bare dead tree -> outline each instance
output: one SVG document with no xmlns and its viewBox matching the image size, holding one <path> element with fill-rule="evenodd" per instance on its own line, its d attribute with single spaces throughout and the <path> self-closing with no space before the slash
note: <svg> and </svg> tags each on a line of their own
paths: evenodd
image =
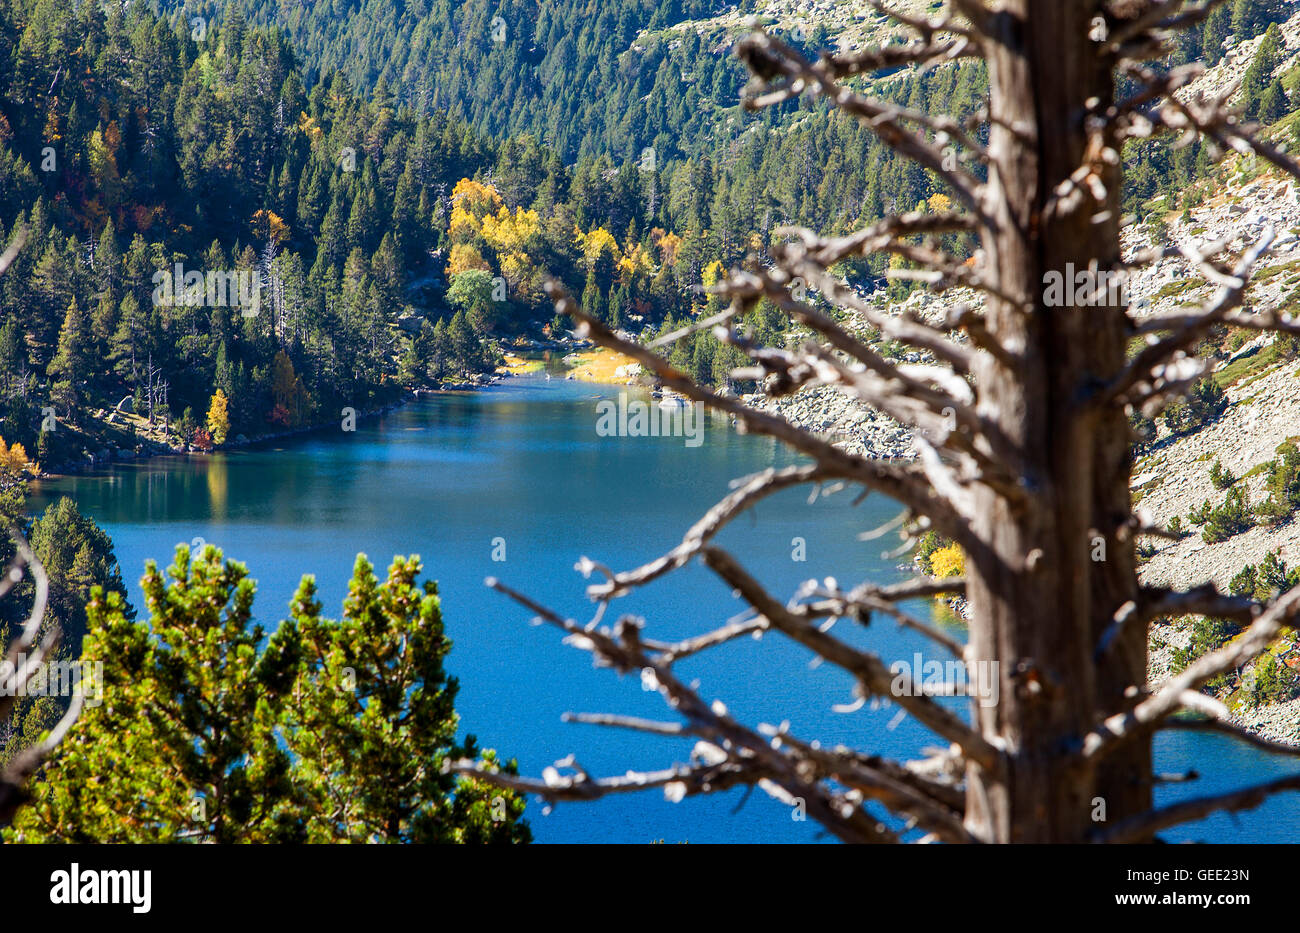
<svg viewBox="0 0 1300 933">
<path fill-rule="evenodd" d="M 874 800 L 935 840 L 959 842 L 1138 842 L 1217 810 L 1238 810 L 1300 785 L 1300 776 L 1165 808 L 1153 807 L 1152 737 L 1160 729 L 1200 728 L 1239 733 L 1220 721 L 1228 711 L 1198 688 L 1263 652 L 1300 614 L 1300 590 L 1265 605 L 1220 594 L 1211 584 L 1183 592 L 1144 587 L 1138 579 L 1135 540 L 1156 530 L 1132 508 L 1130 413 L 1161 408 L 1204 372 L 1192 352 L 1216 324 L 1299 333 L 1290 315 L 1240 311 L 1251 272 L 1270 245 L 1271 233 L 1233 257 L 1223 242 L 1181 252 L 1218 290 L 1203 307 L 1140 318 L 1116 300 L 1082 309 L 1050 306 L 1043 285 L 1068 267 L 1123 274 L 1168 252 L 1120 255 L 1124 142 L 1167 134 L 1261 157 L 1294 177 L 1300 166 L 1241 122 L 1223 94 L 1209 101 L 1185 92 L 1199 68 L 1153 68 L 1174 32 L 1202 19 L 1218 0 L 1189 5 L 1180 0 L 953 0 L 935 21 L 891 14 L 917 36 L 910 44 L 807 60 L 777 38 L 757 30 L 737 48 L 753 75 L 745 100 L 752 109 L 778 105 L 806 94 L 825 98 L 937 177 L 960 205 L 953 213 L 893 215 L 853 235 L 831 238 L 800 229 L 718 286 L 731 308 L 705 324 L 750 358 L 740 377 L 759 380 L 773 397 L 815 384 L 832 386 L 913 429 L 915 462 L 878 462 L 846 452 L 782 419 L 696 384 L 647 348 L 619 337 L 552 284 L 548 292 L 587 337 L 636 359 L 672 390 L 731 415 L 743 430 L 774 437 L 807 458 L 809 464 L 748 477 L 688 531 L 679 547 L 640 568 L 616 573 L 584 558 L 579 568 L 603 578 L 587 589 L 598 610 L 587 625 L 564 618 L 497 582 L 490 581 L 605 665 L 656 687 L 680 720 L 659 722 L 612 715 L 574 715 L 575 721 L 699 739 L 691 763 L 657 772 L 595 778 L 569 758 L 537 779 L 455 768 L 556 802 L 658 787 L 673 798 L 756 784 L 782 800 L 803 799 L 808 814 L 845 842 L 898 842 L 899 836 L 866 809 Z M 800 593 L 790 603 L 775 597 L 712 540 L 721 527 L 765 497 L 792 486 L 833 482 L 855 485 L 901 502 L 912 520 L 957 542 L 966 554 L 966 579 Z M 673 662 L 749 634 L 773 629 L 854 676 L 861 697 L 888 697 L 947 742 L 929 758 L 903 763 L 793 735 L 786 727 L 747 727 L 674 676 Z M 967 663 L 997 670 L 999 701 L 962 718 L 931 698 L 893 689 L 885 661 L 834 636 L 827 623 L 874 613 L 901 618 Z M 636 618 L 601 622 L 614 599 L 697 558 L 749 602 L 751 616 L 677 644 L 650 641 Z M 851 77 L 906 65 L 924 68 L 978 55 L 986 65 L 990 91 L 981 127 L 904 109 L 853 89 Z M 983 300 L 956 307 L 941 324 L 878 311 L 841 283 L 831 269 L 844 259 L 884 252 L 910 263 L 901 273 L 940 290 L 960 286 Z M 1171 613 L 1231 616 L 1247 626 L 1242 637 L 1199 660 L 1158 689 L 1147 685 L 1148 624 Z M 971 611 L 968 644 L 959 645 L 897 608 L 904 599 L 943 592 L 965 594 Z M 794 350 L 756 347 L 739 328 L 744 312 L 766 297 L 814 335 Z M 798 298 L 797 279 L 863 325 L 928 357 L 921 366 L 884 359 L 855 330 Z M 933 235 L 956 230 L 979 242 L 973 265 L 943 252 Z M 1122 100 L 1116 87 L 1122 74 L 1140 89 Z M 1093 822 L 1094 799 L 1105 799 L 1109 821 Z M 1142 335 L 1146 345 L 1130 359 L 1125 346 Z"/>
<path fill-rule="evenodd" d="M 35 594 L 31 612 L 0 662 L 0 722 L 8 720 L 19 697 L 28 685 L 40 676 L 44 665 L 53 657 L 62 633 L 57 625 L 49 627 L 42 638 L 42 626 L 48 601 L 48 578 L 42 566 L 20 534 L 15 531 L 13 535 L 17 549 L 16 557 L 0 581 L 0 599 L 4 598 L 23 579 L 25 567 L 31 571 Z M 9 825 L 17 808 L 27 800 L 26 784 L 58 745 L 79 714 L 82 704 L 81 691 L 74 691 L 69 707 L 52 730 L 40 741 L 18 753 L 0 772 L 0 828 Z"/>
</svg>

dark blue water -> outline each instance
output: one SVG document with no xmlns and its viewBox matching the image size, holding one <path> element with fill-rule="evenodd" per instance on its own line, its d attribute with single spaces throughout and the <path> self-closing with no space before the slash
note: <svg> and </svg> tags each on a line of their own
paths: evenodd
<svg viewBox="0 0 1300 933">
<path fill-rule="evenodd" d="M 565 382 L 523 379 L 484 392 L 427 399 L 358 426 L 356 433 L 325 432 L 266 447 L 204 457 L 161 458 L 39 484 L 35 506 L 66 493 L 111 533 L 136 605 L 141 603 L 137 581 L 147 558 L 169 564 L 176 545 L 202 539 L 247 564 L 258 583 L 257 616 L 269 626 L 280 619 L 302 574 L 316 574 L 327 613 L 337 615 L 357 551 L 383 568 L 394 554 L 418 553 L 441 588 L 446 625 L 455 645 L 446 666 L 462 683 L 457 706 L 464 728 L 532 774 L 571 752 L 592 775 L 658 768 L 689 760 L 692 742 L 560 722 L 565 711 L 604 711 L 672 720 L 658 693 L 643 691 L 639 678 L 593 669 L 589 655 L 562 644 L 556 629 L 530 626 L 528 612 L 482 585 L 489 575 L 582 622 L 593 611 L 574 563 L 581 554 L 621 571 L 669 551 L 736 477 L 793 460 L 770 440 L 736 435 L 723 421 L 710 421 L 701 447 L 688 447 L 681 438 L 599 438 L 595 403 L 619 390 Z M 830 707 L 851 701 L 849 676 L 827 666 L 810 668 L 811 654 L 775 635 L 728 645 L 678 665 L 679 673 L 746 723 L 789 721 L 795 736 L 903 757 L 937 741 L 895 707 L 836 714 Z M 810 576 L 889 583 L 903 576 L 878 542 L 859 542 L 858 535 L 895 517 L 897 506 L 875 496 L 853 508 L 851 492 L 810 501 L 807 489 L 776 495 L 718 538 L 778 597 L 787 598 Z M 539 842 L 806 842 L 818 838 L 818 828 L 761 792 L 735 792 L 671 804 L 654 791 L 592 803 L 558 805 L 548 816 L 534 803 L 527 814 Z M 672 640 L 720 626 L 744 606 L 706 570 L 692 565 L 611 607 L 646 618 L 645 637 Z M 1199 769 L 1202 780 L 1160 790 L 1161 801 L 1215 792 L 1285 773 L 1297 765 L 1219 738 L 1179 733 L 1159 740 L 1158 765 L 1162 770 Z M 1300 829 L 1300 798 L 1291 795 L 1237 818 L 1217 817 L 1169 836 L 1214 841 L 1291 841 Z M 888 621 L 877 621 L 864 631 L 842 623 L 835 632 L 892 660 L 930 652 L 930 645 Z M 807 562 L 794 561 L 795 538 L 804 538 Z M 928 603 L 911 609 L 928 616 Z"/>
</svg>

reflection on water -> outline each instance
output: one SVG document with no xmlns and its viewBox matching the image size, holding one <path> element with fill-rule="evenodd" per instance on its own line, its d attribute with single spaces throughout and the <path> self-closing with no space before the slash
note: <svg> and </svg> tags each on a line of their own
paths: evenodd
<svg viewBox="0 0 1300 933">
<path fill-rule="evenodd" d="M 216 454 L 204 472 L 206 477 L 209 498 L 208 509 L 214 520 L 221 520 L 227 517 L 228 474 L 226 456 Z"/>
</svg>

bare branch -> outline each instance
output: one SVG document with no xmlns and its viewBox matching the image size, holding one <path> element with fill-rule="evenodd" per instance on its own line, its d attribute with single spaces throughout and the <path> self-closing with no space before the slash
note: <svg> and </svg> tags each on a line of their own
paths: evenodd
<svg viewBox="0 0 1300 933">
<path fill-rule="evenodd" d="M 680 766 L 656 771 L 632 772 L 618 776 L 595 779 L 583 772 L 572 775 L 556 775 L 547 780 L 518 776 L 495 770 L 471 759 L 462 759 L 449 763 L 449 772 L 475 777 L 495 785 L 524 793 L 534 794 L 548 801 L 589 801 L 616 794 L 642 791 L 671 784 L 680 784 L 684 788 L 683 797 L 721 791 L 740 784 L 752 784 L 763 778 L 757 770 L 748 770 L 729 761 L 701 766 Z"/>
<path fill-rule="evenodd" d="M 23 566 L 30 569 L 34 583 L 35 595 L 31 612 L 0 663 L 0 720 L 8 719 L 23 689 L 37 674 L 60 640 L 61 633 L 57 625 L 51 628 L 38 646 L 36 641 L 41 629 L 48 603 L 49 581 L 43 567 L 21 534 L 15 528 L 11 533 L 16 545 L 16 560 L 6 573 L 0 596 L 8 592 L 21 577 Z M 79 716 L 84 698 L 78 689 L 73 693 L 69 706 L 53 729 L 41 740 L 16 755 L 0 772 L 0 826 L 9 825 L 17 808 L 27 799 L 26 782 L 43 764 L 61 741 Z"/>
<path fill-rule="evenodd" d="M 1187 591 L 1180 591 L 1155 587 L 1143 587 L 1142 592 L 1142 618 L 1146 621 L 1163 616 L 1195 615 L 1228 619 L 1241 624 L 1249 624 L 1255 621 L 1262 612 L 1264 607 L 1252 599 L 1221 593 L 1215 584 L 1211 582 Z"/>
<path fill-rule="evenodd" d="M 1158 727 L 1159 731 L 1195 731 L 1218 732 L 1271 753 L 1295 757 L 1300 757 L 1300 746 L 1271 741 L 1236 725 L 1213 718 L 1196 718 L 1176 717 L 1168 719 Z"/>
<path fill-rule="evenodd" d="M 1269 797 L 1282 792 L 1300 790 L 1300 775 L 1293 775 L 1223 794 L 1197 798 L 1162 808 L 1121 821 L 1109 829 L 1096 833 L 1093 841 L 1112 844 L 1127 844 L 1150 838 L 1154 833 L 1177 825 L 1202 819 L 1214 813 L 1224 811 L 1231 812 L 1252 809 L 1264 803 Z"/>
<path fill-rule="evenodd" d="M 801 278 L 833 303 L 848 309 L 888 338 L 931 353 L 936 358 L 949 363 L 957 374 L 970 372 L 973 367 L 973 358 L 969 350 L 956 344 L 943 332 L 911 318 L 882 313 L 862 300 L 816 263 L 795 253 L 788 246 L 779 260 L 792 277 Z"/>
<path fill-rule="evenodd" d="M 866 623 L 872 613 L 877 612 L 890 616 L 901 625 L 916 631 L 945 648 L 956 657 L 963 658 L 965 647 L 961 642 L 898 608 L 893 601 L 876 596 L 882 588 L 864 585 L 849 592 L 819 588 L 812 595 L 819 597 L 820 602 L 801 604 L 797 610 L 809 618 L 833 617 L 837 618 L 850 617 Z"/>
<path fill-rule="evenodd" d="M 562 716 L 562 721 L 601 726 L 621 728 L 658 735 L 679 736 L 692 734 L 691 728 L 683 723 L 650 720 L 638 717 L 631 717 L 614 714 L 567 713 Z"/>
<path fill-rule="evenodd" d="M 545 287 L 558 312 L 568 314 L 579 322 L 578 331 L 601 345 L 617 350 L 642 364 L 666 385 L 686 397 L 732 415 L 749 431 L 773 437 L 810 456 L 824 469 L 838 478 L 856 482 L 895 499 L 919 514 L 927 515 L 945 535 L 977 549 L 980 543 L 972 539 L 964 525 L 956 521 L 951 509 L 936 496 L 925 480 L 912 466 L 868 460 L 848 453 L 803 431 L 781 418 L 753 409 L 734 398 L 720 395 L 699 385 L 670 366 L 666 361 L 635 342 L 621 338 L 602 323 L 584 312 L 556 281 L 548 281 Z"/>
<path fill-rule="evenodd" d="M 854 675 L 867 693 L 889 698 L 936 733 L 959 746 L 967 757 L 989 769 L 998 762 L 999 752 L 973 729 L 945 708 L 907 685 L 897 692 L 891 688 L 896 677 L 878 657 L 860 651 L 822 631 L 808 620 L 791 611 L 774 599 L 726 552 L 710 546 L 701 553 L 705 563 L 740 593 L 742 597 L 770 622 L 772 626 L 829 662 Z"/>
<path fill-rule="evenodd" d="M 979 57 L 979 51 L 967 38 L 963 37 L 950 41 L 915 41 L 902 45 L 889 45 L 837 54 L 824 59 L 827 68 L 837 79 L 885 70 L 891 70 L 911 65 L 920 65 L 928 67 L 961 59 Z"/>
<path fill-rule="evenodd" d="M 0 256 L 0 276 L 6 272 L 24 245 L 29 234 L 29 228 L 22 226 L 11 243 Z"/>
<path fill-rule="evenodd" d="M 1124 23 L 1106 37 L 1106 43 L 1102 47 L 1102 54 L 1110 56 L 1130 56 L 1134 47 L 1143 48 L 1154 42 L 1162 42 L 1175 32 L 1197 24 L 1225 0 L 1209 0 L 1188 10 L 1183 10 L 1184 0 L 1153 0 L 1152 4 L 1137 16 Z"/>
<path fill-rule="evenodd" d="M 741 481 L 736 489 L 715 505 L 686 532 L 681 543 L 666 555 L 631 571 L 616 574 L 605 582 L 588 587 L 588 595 L 593 599 L 610 599 L 624 595 L 633 588 L 650 582 L 683 565 L 737 515 L 745 511 L 757 502 L 775 493 L 795 486 L 834 478 L 835 474 L 816 465 L 766 470 Z"/>
<path fill-rule="evenodd" d="M 1274 230 L 1271 224 L 1234 267 L 1232 281 L 1221 285 L 1214 299 L 1197 315 L 1164 339 L 1155 339 L 1136 355 L 1117 377 L 1093 398 L 1094 404 L 1102 405 L 1129 398 L 1135 388 L 1139 395 L 1159 390 L 1161 381 L 1169 378 L 1165 371 L 1165 364 L 1192 347 L 1201 336 L 1243 301 L 1251 271 L 1273 242 Z"/>
<path fill-rule="evenodd" d="M 773 232 L 778 235 L 794 235 L 799 239 L 808 258 L 827 269 L 849 257 L 864 256 L 887 250 L 890 245 L 903 238 L 913 236 L 929 236 L 945 233 L 974 233 L 977 228 L 974 218 L 970 215 L 951 212 L 924 213 L 913 212 L 905 214 L 889 216 L 850 234 L 832 238 L 822 238 L 810 230 L 800 227 L 782 227 Z"/>
<path fill-rule="evenodd" d="M 658 659 L 667 665 L 692 655 L 724 643 L 750 635 L 760 634 L 769 628 L 766 618 L 759 617 L 743 621 L 737 621 L 707 633 L 665 647 L 658 654 Z"/>
<path fill-rule="evenodd" d="M 1238 668 L 1260 655 L 1277 639 L 1284 629 L 1293 626 L 1296 615 L 1300 613 L 1300 586 L 1287 593 L 1256 618 L 1244 632 L 1220 648 L 1196 660 L 1152 695 L 1134 706 L 1131 710 L 1111 716 L 1099 724 L 1083 739 L 1081 755 L 1086 759 L 1097 759 L 1136 736 L 1148 733 L 1171 715 L 1188 705 L 1187 693 L 1194 693 L 1213 678 Z"/>
<path fill-rule="evenodd" d="M 868 0 L 869 5 L 880 14 L 897 23 L 917 32 L 923 42 L 928 43 L 932 42 L 935 35 L 941 33 L 952 33 L 971 39 L 976 38 L 975 34 L 968 28 L 956 22 L 950 12 L 945 11 L 943 17 L 933 21 L 923 17 L 910 15 L 905 12 L 887 4 L 880 0 Z"/>
<path fill-rule="evenodd" d="M 568 634 L 565 642 L 592 653 L 598 664 L 622 671 L 638 670 L 652 679 L 669 705 L 687 720 L 682 732 L 706 737 L 702 751 L 707 769 L 676 769 L 593 781 L 581 768 L 576 777 L 562 777 L 551 768 L 543 783 L 501 774 L 472 763 L 461 762 L 451 768 L 494 783 L 536 793 L 550 799 L 587 799 L 609 793 L 661 785 L 678 796 L 741 783 L 756 784 L 780 800 L 803 799 L 809 815 L 846 842 L 896 842 L 898 837 L 855 803 L 804 776 L 807 771 L 802 760 L 782 753 L 765 738 L 734 721 L 720 703 L 707 703 L 675 677 L 669 665 L 647 654 L 640 638 L 638 621 L 622 618 L 612 632 L 592 624 L 583 628 L 490 578 L 486 584 L 520 603 Z"/>
<path fill-rule="evenodd" d="M 807 89 L 827 98 L 844 111 L 856 117 L 889 147 L 933 172 L 951 188 L 956 196 L 988 226 L 994 225 L 983 214 L 977 191 L 981 183 L 974 175 L 960 167 L 951 168 L 942 148 L 905 128 L 904 123 L 913 123 L 954 140 L 981 159 L 987 158 L 985 152 L 956 121 L 945 117 L 933 117 L 856 94 L 838 84 L 831 69 L 822 63 L 813 66 L 796 50 L 761 30 L 755 30 L 737 43 L 737 53 L 756 74 L 783 75 L 787 84 L 760 96 L 745 96 L 744 105 L 753 110 L 798 98 Z"/>
</svg>

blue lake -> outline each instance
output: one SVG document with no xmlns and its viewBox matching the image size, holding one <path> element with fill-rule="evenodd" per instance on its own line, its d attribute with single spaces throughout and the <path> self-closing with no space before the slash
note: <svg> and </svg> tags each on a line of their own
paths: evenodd
<svg viewBox="0 0 1300 933">
<path fill-rule="evenodd" d="M 112 535 L 135 605 L 142 603 L 137 582 L 147 558 L 169 564 L 176 545 L 202 539 L 248 565 L 258 583 L 257 616 L 268 628 L 281 618 L 302 574 L 316 574 L 327 614 L 338 615 L 355 556 L 362 551 L 383 569 L 395 554 L 418 554 L 440 587 L 447 629 L 455 644 L 446 666 L 462 683 L 457 705 L 463 728 L 534 775 L 569 752 L 593 775 L 657 768 L 688 760 L 692 742 L 560 722 L 565 711 L 615 712 L 672 720 L 657 693 L 643 691 L 639 678 L 593 669 L 589 655 L 562 644 L 556 629 L 529 625 L 530 613 L 482 585 L 491 575 L 566 615 L 585 622 L 593 612 L 574 564 L 583 554 L 616 570 L 630 569 L 671 549 L 689 526 L 726 492 L 732 479 L 795 459 L 769 439 L 737 435 L 724 420 L 709 420 L 701 446 L 689 447 L 681 437 L 611 438 L 597 436 L 597 403 L 619 389 L 526 377 L 477 393 L 429 397 L 359 426 L 212 456 L 158 458 L 36 484 L 33 506 L 69 494 Z M 851 678 L 830 666 L 810 667 L 810 653 L 772 634 L 761 641 L 743 640 L 680 663 L 677 670 L 746 723 L 789 721 L 795 735 L 900 757 L 938 741 L 895 707 L 836 713 L 831 706 L 851 702 Z M 875 496 L 854 506 L 852 490 L 809 501 L 808 489 L 779 494 L 733 524 L 718 539 L 776 595 L 788 599 L 809 576 L 888 583 L 906 576 L 882 550 L 893 538 L 863 543 L 858 535 L 896 517 L 897 505 Z M 548 814 L 530 803 L 528 818 L 540 842 L 806 842 L 818 839 L 818 827 L 762 793 L 733 792 L 671 804 L 655 791 L 584 804 L 561 804 Z M 706 569 L 692 565 L 614 603 L 613 610 L 645 617 L 647 638 L 670 640 L 716 628 L 744 608 Z M 1159 789 L 1160 802 L 1222 791 L 1293 771 L 1296 764 L 1220 737 L 1175 733 L 1157 741 L 1157 767 L 1164 772 L 1197 768 L 1201 780 Z M 1300 834 L 1300 798 L 1290 794 L 1236 818 L 1219 816 L 1166 835 L 1179 840 L 1287 842 Z M 863 630 L 841 623 L 835 632 L 892 660 L 932 654 L 928 643 L 884 619 Z M 932 605 L 923 601 L 908 608 L 927 617 Z"/>
</svg>

